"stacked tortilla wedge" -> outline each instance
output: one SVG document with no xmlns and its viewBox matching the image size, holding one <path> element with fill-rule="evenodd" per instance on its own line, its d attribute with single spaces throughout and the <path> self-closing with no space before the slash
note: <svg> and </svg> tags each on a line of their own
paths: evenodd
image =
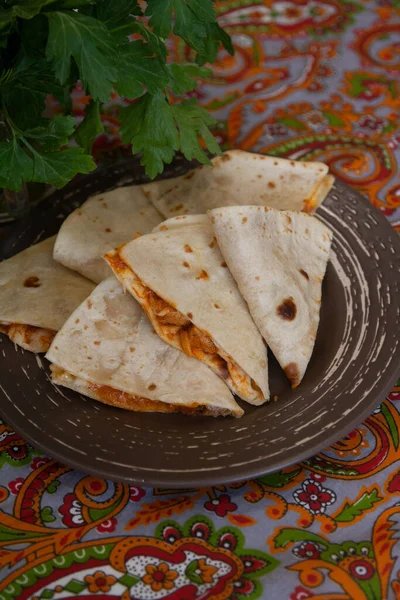
<svg viewBox="0 0 400 600">
<path fill-rule="evenodd" d="M 210 211 L 212 226 L 219 246 L 245 300 L 256 325 L 295 389 L 301 382 L 313 351 L 318 327 L 322 292 L 322 283 L 327 266 L 332 238 L 331 231 L 317 219 L 306 214 L 290 211 L 282 211 L 254 206 L 240 207 L 224 207 Z"/>
<path fill-rule="evenodd" d="M 55 338 L 46 357 L 51 361 L 52 379 L 54 383 L 68 387 L 106 404 L 129 410 L 143 412 L 180 412 L 191 414 L 214 416 L 225 415 L 241 416 L 243 412 L 223 382 L 206 366 L 186 356 L 163 342 L 154 332 L 140 305 L 129 295 L 125 293 L 115 277 L 111 277 L 100 284 L 83 304 L 75 311 Z"/>
<path fill-rule="evenodd" d="M 9 259 L 0 263 L 0 331 L 7 334 L 11 340 L 25 349 L 35 352 L 46 352 L 55 334 L 59 330 L 70 315 L 92 291 L 94 287 L 93 283 L 73 271 L 62 266 L 53 259 L 53 250 L 55 238 L 53 237 L 33 246 Z"/>
<path fill-rule="evenodd" d="M 150 183 L 142 186 L 144 192 L 157 209 L 167 218 L 178 215 L 205 213 L 213 208 L 238 205 L 254 205 L 267 206 L 282 210 L 290 210 L 314 213 L 333 185 L 334 177 L 328 173 L 328 166 L 319 162 L 301 162 L 253 153 L 234 149 L 212 159 L 212 166 L 201 166 L 180 177 Z"/>
</svg>

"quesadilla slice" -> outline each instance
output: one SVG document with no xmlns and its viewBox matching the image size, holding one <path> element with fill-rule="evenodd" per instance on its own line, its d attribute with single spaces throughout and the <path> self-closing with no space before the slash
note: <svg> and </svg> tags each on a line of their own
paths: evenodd
<svg viewBox="0 0 400 600">
<path fill-rule="evenodd" d="M 223 206 L 245 205 L 250 203 L 254 205 L 268 206 L 281 210 L 291 210 L 309 212 L 314 212 L 326 197 L 334 182 L 333 176 L 328 174 L 328 166 L 319 162 L 301 162 L 237 150 L 226 151 L 223 156 L 214 157 L 211 162 L 213 166 L 202 165 L 182 176 L 171 179 L 144 184 L 142 189 L 152 203 L 166 218 L 178 215 L 205 213 L 211 209 Z"/>
<path fill-rule="evenodd" d="M 238 406 L 226 385 L 204 365 L 188 357 L 166 344 L 157 336 L 141 307 L 129 294 L 125 294 L 119 282 L 112 276 L 100 284 L 93 292 L 74 312 L 56 336 L 46 356 L 51 363 L 52 382 L 75 390 L 103 403 L 128 410 L 143 412 L 181 412 L 192 415 L 221 416 L 232 415 L 240 418 L 244 411 Z"/>
<path fill-rule="evenodd" d="M 130 240 L 134 237 L 151 231 L 155 226 L 163 220 L 161 215 L 148 200 L 139 186 L 130 186 L 120 188 L 91 197 L 79 208 L 69 215 L 62 225 L 57 238 L 54 250 L 54 258 L 63 265 L 78 272 L 97 283 L 110 276 L 110 271 L 102 256 L 111 249 Z"/>
<path fill-rule="evenodd" d="M 5 333 L 13 342 L 30 351 L 39 353 L 47 351 L 56 333 L 75 309 L 92 291 L 94 287 L 93 283 L 56 262 L 53 258 L 54 236 L 23 251 L 11 258 L 0 263 L 0 332 Z"/>
<path fill-rule="evenodd" d="M 221 251 L 249 307 L 250 312 L 259 330 L 289 379 L 293 388 L 297 387 L 302 380 L 313 350 L 318 329 L 323 280 L 327 266 L 332 238 L 332 232 L 316 218 L 303 213 L 287 212 L 253 206 L 226 207 L 210 211 L 211 223 Z"/>
<path fill-rule="evenodd" d="M 187 356 L 194 357 L 211 367 L 241 399 L 256 405 L 264 403 L 269 397 L 266 348 L 234 280 L 218 248 L 206 215 L 186 217 L 178 217 L 159 226 L 157 231 L 132 241 L 107 254 L 105 258 L 122 284 L 138 301 L 144 309 L 159 336 L 167 343 L 184 352 Z"/>
</svg>

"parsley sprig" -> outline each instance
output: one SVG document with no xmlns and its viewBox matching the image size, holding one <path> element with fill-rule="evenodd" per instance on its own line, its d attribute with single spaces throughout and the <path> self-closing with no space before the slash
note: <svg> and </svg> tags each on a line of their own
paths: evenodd
<svg viewBox="0 0 400 600">
<path fill-rule="evenodd" d="M 88 173 L 96 167 L 90 154 L 94 139 L 103 128 L 100 116 L 101 105 L 109 100 L 113 90 L 129 100 L 137 100 L 120 111 L 122 141 L 132 145 L 132 153 L 142 152 L 141 161 L 151 179 L 162 172 L 165 164 L 171 162 L 176 151 L 180 150 L 187 158 L 209 163 L 204 146 L 212 153 L 219 153 L 220 149 L 209 129 L 216 122 L 194 99 L 171 103 L 170 94 L 181 95 L 196 88 L 198 78 L 210 77 L 211 71 L 203 65 L 214 61 L 221 43 L 231 55 L 233 48 L 229 36 L 217 24 L 212 0 L 148 0 L 143 14 L 143 3 L 132 0 L 0 0 L 0 148 L 0 187 L 18 191 L 25 182 L 34 181 L 62 187 L 77 173 Z M 166 39 L 172 32 L 196 52 L 195 63 L 167 64 Z M 70 91 L 79 79 L 90 100 L 83 120 L 76 129 L 72 118 Z M 63 107 L 64 113 L 51 120 L 42 117 L 47 94 L 55 96 Z M 74 147 L 66 147 L 72 137 L 75 142 Z M 128 39 L 130 34 L 136 34 L 134 42 Z"/>
</svg>

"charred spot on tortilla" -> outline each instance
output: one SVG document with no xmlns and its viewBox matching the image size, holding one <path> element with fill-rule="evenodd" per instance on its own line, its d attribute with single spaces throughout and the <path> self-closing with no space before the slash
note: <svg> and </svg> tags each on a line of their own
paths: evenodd
<svg viewBox="0 0 400 600">
<path fill-rule="evenodd" d="M 190 253 L 194 252 L 193 251 L 191 247 L 189 246 L 191 245 L 185 244 L 184 248 L 185 252 Z"/>
<path fill-rule="evenodd" d="M 188 318 L 191 319 L 193 318 L 193 314 L 190 312 L 188 312 L 187 315 Z"/>
<path fill-rule="evenodd" d="M 166 225 L 162 225 L 161 227 L 160 225 L 160 231 L 164 231 L 168 230 L 168 227 Z"/>
<path fill-rule="evenodd" d="M 279 165 L 278 164 L 277 160 L 276 162 L 275 160 L 273 164 L 275 165 L 273 166 L 275 166 Z"/>
<path fill-rule="evenodd" d="M 216 242 L 216 238 L 214 237 L 212 241 L 209 245 L 210 248 L 214 248 Z M 213 216 L 214 221 L 212 222 L 215 222 L 215 220 Z"/>
<path fill-rule="evenodd" d="M 260 279 L 260 277 L 259 276 L 255 276 L 255 280 L 259 281 Z"/>
<path fill-rule="evenodd" d="M 176 207 L 170 210 L 174 211 L 178 211 L 182 209 L 183 208 L 183 204 L 177 204 L 179 205 L 175 206 Z"/>
<path fill-rule="evenodd" d="M 220 309 L 220 305 L 216 303 L 215 302 L 214 306 L 216 309 Z"/>
<path fill-rule="evenodd" d="M 107 209 L 108 207 L 108 205 L 105 201 L 103 204 L 103 207 Z"/>
<path fill-rule="evenodd" d="M 155 390 L 157 386 L 154 384 L 150 384 L 148 387 L 149 391 L 151 391 Z"/>
<path fill-rule="evenodd" d="M 80 320 L 78 317 L 75 321 L 76 325 L 77 324 L 81 321 Z"/>
<path fill-rule="evenodd" d="M 183 178 L 187 180 L 192 178 L 195 175 L 195 171 L 194 170 L 190 172 Z"/>
<path fill-rule="evenodd" d="M 268 182 L 268 187 L 272 189 L 276 187 L 275 183 L 273 182 Z"/>
<path fill-rule="evenodd" d="M 91 309 L 93 304 L 92 305 L 92 301 L 90 300 L 91 299 L 87 300 L 87 305 L 89 309 Z"/>
<path fill-rule="evenodd" d="M 295 166 L 295 161 L 290 161 L 290 164 L 293 166 Z"/>
<path fill-rule="evenodd" d="M 105 232 L 111 232 L 111 228 L 107 227 L 106 229 L 105 227 Z"/>
<path fill-rule="evenodd" d="M 299 271 L 303 276 L 304 277 L 308 280 L 309 280 L 309 276 L 307 272 L 305 270 L 301 269 L 299 269 Z"/>
<path fill-rule="evenodd" d="M 285 320 L 292 321 L 296 317 L 297 309 L 296 305 L 293 298 L 290 297 L 283 300 L 281 304 L 277 308 L 277 312 L 278 316 Z"/>
<path fill-rule="evenodd" d="M 225 261 L 221 263 L 221 267 L 226 268 L 227 268 L 227 264 Z"/>
<path fill-rule="evenodd" d="M 242 222 L 243 224 L 247 222 L 247 217 L 243 217 L 242 220 Z"/>
<path fill-rule="evenodd" d="M 215 217 L 211 217 L 211 221 L 214 225 L 215 221 Z"/>
<path fill-rule="evenodd" d="M 133 352 L 131 353 L 135 352 L 136 349 L 134 347 L 131 347 L 129 348 L 130 352 Z"/>
<path fill-rule="evenodd" d="M 189 268 L 190 268 L 190 264 L 186 261 L 184 261 L 183 264 L 184 267 Z"/>
<path fill-rule="evenodd" d="M 209 275 L 206 270 L 202 270 L 198 276 L 195 278 L 198 280 L 200 279 L 207 280 L 209 279 Z"/>
<path fill-rule="evenodd" d="M 285 214 L 285 217 L 288 224 L 291 224 L 292 222 L 292 221 L 291 217 L 287 214 Z"/>
<path fill-rule="evenodd" d="M 36 276 L 29 276 L 24 282 L 24 287 L 31 287 L 35 288 L 40 287 L 41 283 L 38 277 Z"/>
<path fill-rule="evenodd" d="M 299 383 L 300 379 L 300 373 L 299 368 L 297 364 L 293 362 L 292 362 L 287 365 L 283 369 L 285 374 L 291 383 L 293 388 L 297 387 Z"/>
<path fill-rule="evenodd" d="M 100 340 L 96 340 L 92 343 L 94 343 L 94 345 L 100 345 L 101 341 L 100 343 Z"/>
</svg>

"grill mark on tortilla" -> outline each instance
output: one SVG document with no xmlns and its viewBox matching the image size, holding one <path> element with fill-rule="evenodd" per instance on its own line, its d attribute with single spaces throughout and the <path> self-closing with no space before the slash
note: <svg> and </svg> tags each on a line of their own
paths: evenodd
<svg viewBox="0 0 400 600">
<path fill-rule="evenodd" d="M 285 374 L 291 383 L 293 388 L 297 387 L 299 383 L 300 379 L 300 375 L 299 368 L 297 364 L 293 362 L 292 362 L 285 366 L 283 370 L 284 370 Z"/>
<path fill-rule="evenodd" d="M 29 276 L 24 282 L 24 287 L 31 287 L 35 288 L 40 287 L 41 283 L 38 277 L 36 276 Z"/>
<path fill-rule="evenodd" d="M 307 272 L 302 269 L 299 269 L 299 272 L 308 280 L 309 280 L 309 276 Z"/>
<path fill-rule="evenodd" d="M 296 305 L 293 298 L 290 297 L 283 300 L 281 304 L 277 308 L 277 312 L 278 316 L 285 320 L 292 321 L 296 317 L 297 309 Z"/>
<path fill-rule="evenodd" d="M 200 279 L 207 280 L 209 279 L 209 275 L 207 271 L 203 270 L 202 270 L 197 278 L 195 279 L 199 280 Z"/>
</svg>

